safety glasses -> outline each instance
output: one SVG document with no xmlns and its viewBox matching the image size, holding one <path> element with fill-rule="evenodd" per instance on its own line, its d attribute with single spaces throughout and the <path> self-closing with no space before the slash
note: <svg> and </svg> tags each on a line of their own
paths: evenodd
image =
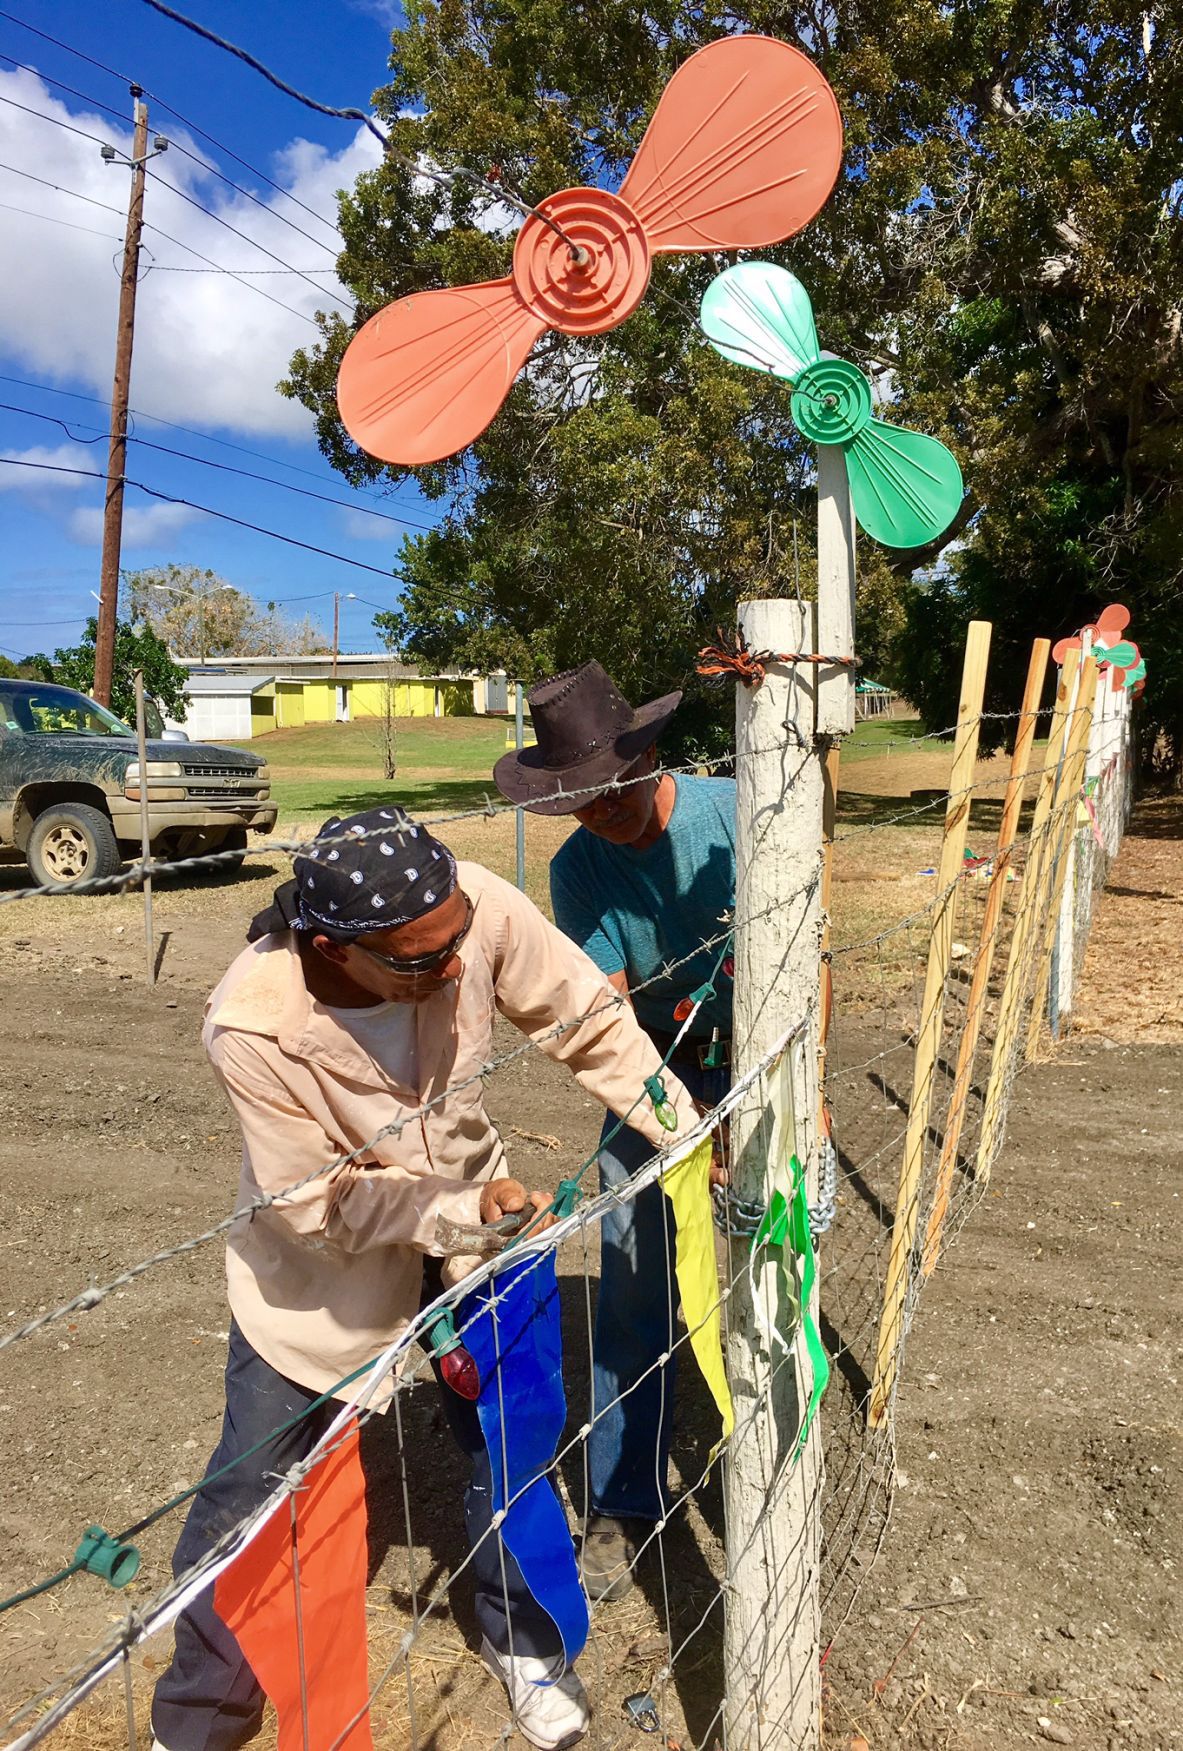
<svg viewBox="0 0 1183 1751">
<path fill-rule="evenodd" d="M 410 976 L 438 971 L 454 956 L 469 933 L 474 919 L 474 907 L 469 897 L 465 895 L 466 914 L 464 923 L 458 933 L 442 948 L 425 955 L 407 958 L 398 958 L 381 953 L 359 942 L 354 945 L 394 974 Z"/>
</svg>

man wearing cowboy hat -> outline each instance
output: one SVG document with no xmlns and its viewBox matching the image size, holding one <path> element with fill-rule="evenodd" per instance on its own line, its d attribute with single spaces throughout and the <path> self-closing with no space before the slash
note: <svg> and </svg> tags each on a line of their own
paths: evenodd
<svg viewBox="0 0 1183 1751">
<path fill-rule="evenodd" d="M 551 863 L 551 896 L 557 926 L 589 955 L 618 991 L 629 994 L 640 1024 L 664 1056 L 674 1044 L 677 1005 L 712 977 L 723 943 L 724 920 L 735 904 L 735 781 L 662 771 L 657 765 L 656 744 L 683 697 L 678 691 L 634 709 L 595 661 L 541 683 L 528 698 L 538 745 L 505 755 L 493 773 L 501 793 L 534 813 L 573 814 L 581 826 L 562 846 Z M 629 1591 L 639 1543 L 668 1510 L 666 1476 L 673 1403 L 673 1356 L 663 1369 L 659 1358 L 674 1351 L 676 1303 L 668 1262 L 673 1258 L 672 1218 L 659 1186 L 604 1218 L 593 1362 L 593 1422 L 589 1442 L 590 1514 L 584 1550 L 584 1583 L 593 1599 L 617 1599 Z M 673 1051 L 670 1066 L 703 1108 L 718 1104 L 730 1081 L 731 979 L 720 970 L 684 1041 Z M 633 1175 L 652 1153 L 644 1138 L 625 1128 L 609 1141 L 618 1118 L 607 1113 L 600 1156 L 601 1187 L 607 1190 Z"/>
</svg>

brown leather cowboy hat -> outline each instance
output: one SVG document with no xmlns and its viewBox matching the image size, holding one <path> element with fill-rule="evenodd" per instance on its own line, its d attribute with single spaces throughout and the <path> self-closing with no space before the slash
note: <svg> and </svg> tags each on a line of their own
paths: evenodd
<svg viewBox="0 0 1183 1751">
<path fill-rule="evenodd" d="M 680 690 L 633 709 L 598 662 L 592 661 L 543 682 L 526 696 L 538 745 L 507 753 L 495 765 L 493 777 L 502 795 L 535 813 L 562 815 L 586 806 L 649 748 L 668 725 L 683 697 Z"/>
</svg>

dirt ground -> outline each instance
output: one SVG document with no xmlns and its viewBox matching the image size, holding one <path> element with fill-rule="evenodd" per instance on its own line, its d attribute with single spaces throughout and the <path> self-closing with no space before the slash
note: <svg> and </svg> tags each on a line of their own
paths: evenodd
<svg viewBox="0 0 1183 1751">
<path fill-rule="evenodd" d="M 1183 898 L 1183 821 L 1175 803 L 1142 808 L 1100 906 L 1070 1039 L 1018 1081 L 1006 1146 L 988 1192 L 926 1290 L 908 1344 L 897 1431 L 898 1484 L 884 1553 L 871 1567 L 825 1663 L 827 1746 L 910 1744 L 973 1751 L 1046 1742 L 1139 1751 L 1181 1744 L 1179 1326 L 1183 955 L 1174 921 Z M 5 1328 L 224 1216 L 236 1182 L 237 1133 L 201 1059 L 197 1036 L 203 998 L 239 946 L 245 921 L 283 870 L 279 859 L 245 882 L 168 889 L 158 898 L 162 977 L 155 992 L 144 987 L 138 899 L 75 902 L 68 918 L 46 901 L 0 908 L 0 1080 L 7 1122 L 0 1137 L 7 1219 L 0 1245 L 0 1318 Z M 92 1519 L 114 1529 L 198 1477 L 217 1432 L 225 1336 L 221 1249 L 216 1242 L 149 1273 L 102 1304 L 0 1354 L 0 1593 L 58 1568 Z M 523 1177 L 551 1186 L 595 1144 L 599 1110 L 559 1072 L 530 1055 L 493 1078 L 489 1097 Z M 120 1597 L 80 1578 L 0 1619 L 0 1704 L 13 1708 L 120 1622 Z M 665 1597 L 651 1564 L 630 1600 L 597 1613 L 583 1667 L 597 1711 L 593 1747 L 641 1743 L 620 1699 L 650 1684 L 663 1647 Z M 460 1600 L 426 1636 L 415 1667 L 420 1742 L 444 1751 L 492 1742 L 504 1718 L 499 1692 L 461 1653 L 473 1630 Z M 834 914 L 846 939 L 926 898 L 935 830 L 923 816 L 914 830 L 862 834 L 840 854 Z M 411 1394 L 405 1435 L 415 1494 L 414 1552 L 420 1589 L 460 1562 L 459 1475 L 429 1389 Z M 874 1017 L 853 978 L 834 1063 L 847 1074 L 838 1141 L 857 1167 L 899 1123 L 899 1093 L 863 1064 L 883 1051 L 891 1016 Z M 369 1596 L 374 1656 L 398 1642 L 410 1585 L 389 1418 L 367 1432 L 373 1571 Z M 671 1529 L 666 1551 L 675 1634 L 688 1635 L 716 1593 L 721 1515 L 717 1475 Z M 852 1177 L 822 1266 L 827 1278 L 889 1228 L 898 1154 L 886 1150 L 860 1189 Z M 681 1742 L 707 1733 L 720 1682 L 717 1626 L 708 1619 L 663 1699 L 666 1732 Z M 846 821 L 867 826 L 933 779 L 931 757 L 911 754 L 851 771 Z M 684 1369 L 675 1460 L 693 1478 L 711 1438 L 711 1407 Z M 587 1378 L 582 1278 L 571 1261 L 560 1279 L 569 1313 L 567 1393 L 576 1418 Z M 112 1689 L 70 1721 L 54 1743 L 125 1744 L 122 1698 Z M 163 1578 L 176 1527 L 170 1521 L 143 1536 L 144 1572 L 124 1600 L 145 1600 Z M 407 1744 L 405 1689 L 386 1687 L 375 1743 Z M 167 1651 L 154 1644 L 133 1660 L 142 1733 L 150 1684 Z M 502 821 L 460 850 L 506 864 L 513 851 Z M 858 1395 L 856 1377 L 834 1381 L 831 1424 Z M 858 1345 L 842 1307 L 831 1310 L 856 1369 Z M 988 834 L 999 787 L 974 816 L 973 835 Z M 916 978 L 912 948 L 883 988 Z M 898 1081 L 906 1092 L 911 1064 L 897 1029 Z"/>
</svg>

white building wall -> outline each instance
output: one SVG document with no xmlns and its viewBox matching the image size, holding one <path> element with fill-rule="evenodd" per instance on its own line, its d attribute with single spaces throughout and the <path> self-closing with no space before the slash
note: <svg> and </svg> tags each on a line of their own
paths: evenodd
<svg viewBox="0 0 1183 1751">
<path fill-rule="evenodd" d="M 224 695 L 209 694 L 191 697 L 184 723 L 165 717 L 166 727 L 181 727 L 192 741 L 246 740 L 252 737 L 251 699 L 249 694 Z"/>
</svg>

